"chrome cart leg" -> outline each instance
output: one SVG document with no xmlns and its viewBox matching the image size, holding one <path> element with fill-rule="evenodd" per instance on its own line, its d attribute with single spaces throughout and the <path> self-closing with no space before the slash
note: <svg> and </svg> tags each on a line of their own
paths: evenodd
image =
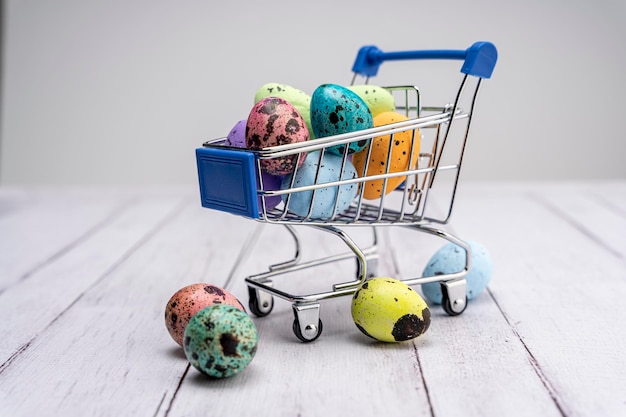
<svg viewBox="0 0 626 417">
<path fill-rule="evenodd" d="M 353 240 L 349 236 L 349 235 L 339 228 L 329 225 L 324 225 L 322 226 L 317 226 L 318 229 L 326 231 L 340 237 L 344 242 L 353 252 L 357 259 L 357 269 L 358 275 L 356 280 L 348 282 L 333 285 L 334 291 L 337 291 L 348 288 L 356 287 L 363 283 L 367 278 L 367 259 L 365 254 Z"/>
<path fill-rule="evenodd" d="M 292 305 L 295 318 L 293 324 L 293 332 L 302 342 L 311 342 L 317 339 L 321 335 L 323 327 L 320 317 L 320 304 L 316 302 L 314 303 L 296 303 Z"/>
<path fill-rule="evenodd" d="M 356 260 L 357 268 L 356 279 L 360 281 L 360 277 L 364 276 L 368 279 L 378 276 L 378 263 L 379 259 L 378 250 L 378 238 L 377 231 L 375 227 L 371 227 L 373 235 L 373 242 L 371 246 L 362 250 L 365 257 L 365 263 L 366 267 L 365 271 L 362 271 L 362 261 L 357 256 Z"/>
<path fill-rule="evenodd" d="M 359 259 L 356 260 L 357 268 L 356 276 L 358 281 L 355 282 L 362 282 L 358 279 L 362 276 L 365 275 L 367 279 L 369 279 L 377 276 L 378 272 L 378 255 L 376 254 L 370 256 L 368 253 L 365 253 L 366 259 L 365 265 L 366 265 L 365 271 L 362 270 L 362 265 Z"/>
<path fill-rule="evenodd" d="M 293 239 L 295 247 L 294 257 L 290 260 L 269 266 L 269 271 L 278 271 L 290 268 L 298 263 L 301 257 L 301 248 L 299 235 L 296 231 L 293 226 L 289 225 L 284 225 L 287 231 L 289 232 Z"/>
</svg>

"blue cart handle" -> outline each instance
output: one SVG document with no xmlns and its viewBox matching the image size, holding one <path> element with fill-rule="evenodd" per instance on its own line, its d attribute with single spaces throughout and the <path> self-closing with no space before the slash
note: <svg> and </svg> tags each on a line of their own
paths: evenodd
<svg viewBox="0 0 626 417">
<path fill-rule="evenodd" d="M 361 47 L 358 53 L 352 69 L 356 74 L 369 77 L 376 75 L 380 65 L 383 61 L 398 60 L 439 59 L 464 60 L 464 62 L 460 72 L 482 78 L 490 78 L 497 60 L 497 51 L 495 46 L 489 42 L 482 41 L 475 43 L 465 50 L 423 50 L 392 52 L 384 52 L 375 46 L 371 45 Z"/>
</svg>

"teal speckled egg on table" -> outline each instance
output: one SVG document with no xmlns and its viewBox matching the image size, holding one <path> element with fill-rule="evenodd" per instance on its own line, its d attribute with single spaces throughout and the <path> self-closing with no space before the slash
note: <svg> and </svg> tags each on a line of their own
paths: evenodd
<svg viewBox="0 0 626 417">
<path fill-rule="evenodd" d="M 471 252 L 471 264 L 470 269 L 465 277 L 466 281 L 466 293 L 468 300 L 473 299 L 486 288 L 491 279 L 493 271 L 493 261 L 487 249 L 481 243 L 470 241 L 465 242 L 470 246 Z M 464 269 L 466 261 L 466 251 L 459 246 L 452 243 L 448 243 L 441 248 L 432 256 L 423 272 L 423 276 L 431 276 L 449 274 L 458 272 Z M 431 282 L 433 283 L 422 284 L 421 288 L 424 295 L 429 301 L 438 304 L 442 303 L 442 294 L 440 282 Z"/>
<path fill-rule="evenodd" d="M 232 376 L 244 370 L 252 360 L 256 352 L 258 339 L 257 331 L 253 321 L 246 313 L 235 307 L 223 304 L 217 304 L 205 308 L 193 316 L 186 328 L 184 336 L 184 352 L 191 365 L 201 372 L 215 378 L 224 378 Z"/>
<path fill-rule="evenodd" d="M 310 108 L 311 116 L 311 125 L 316 138 L 320 138 L 357 131 L 373 127 L 373 118 L 370 110 L 365 102 L 354 92 L 344 87 L 334 84 L 324 84 L 317 87 L 312 95 Z M 350 142 L 348 149 L 348 154 L 352 154 L 362 150 L 368 145 L 369 140 Z M 328 148 L 332 152 L 338 154 L 344 154 L 346 146 L 342 144 Z"/>
</svg>

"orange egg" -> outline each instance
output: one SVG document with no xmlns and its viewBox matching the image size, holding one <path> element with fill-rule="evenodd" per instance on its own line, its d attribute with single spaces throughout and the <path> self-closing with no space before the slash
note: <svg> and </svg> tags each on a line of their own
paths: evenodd
<svg viewBox="0 0 626 417">
<path fill-rule="evenodd" d="M 391 158 L 389 158 L 391 136 L 390 134 L 373 138 L 370 145 L 372 149 L 366 175 L 364 171 L 369 147 L 353 155 L 353 163 L 360 177 L 405 171 L 409 169 L 414 169 L 417 165 L 420 148 L 420 133 L 418 129 L 414 130 L 410 129 L 393 134 L 393 142 L 391 146 Z M 384 179 L 366 181 L 364 185 L 363 198 L 370 200 L 380 198 L 383 194 Z M 384 112 L 374 117 L 374 126 L 376 127 L 407 120 L 407 116 L 394 112 Z M 386 195 L 405 182 L 406 176 L 398 176 L 396 177 L 388 177 L 385 191 Z M 412 166 L 408 167 L 411 159 L 412 152 Z"/>
</svg>

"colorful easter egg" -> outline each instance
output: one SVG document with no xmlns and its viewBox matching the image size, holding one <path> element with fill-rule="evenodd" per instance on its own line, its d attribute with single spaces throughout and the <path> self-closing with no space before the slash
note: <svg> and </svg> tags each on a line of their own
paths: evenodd
<svg viewBox="0 0 626 417">
<path fill-rule="evenodd" d="M 491 255 L 483 245 L 474 241 L 465 242 L 470 246 L 471 252 L 471 262 L 470 269 L 465 277 L 466 281 L 466 294 L 469 301 L 481 293 L 488 285 L 492 277 L 493 271 L 493 261 Z M 464 249 L 457 245 L 452 243 L 448 243 L 441 248 L 432 256 L 423 272 L 423 276 L 432 276 L 450 274 L 462 271 L 465 267 L 466 261 L 466 253 Z M 443 298 L 440 282 L 434 282 L 421 285 L 423 295 L 431 302 L 437 304 L 441 304 Z"/>
<path fill-rule="evenodd" d="M 275 146 L 301 142 L 309 140 L 309 134 L 305 123 L 299 112 L 286 100 L 276 97 L 269 97 L 261 100 L 253 106 L 246 123 L 246 147 L 252 149 L 260 149 Z M 272 175 L 284 175 L 292 171 L 296 165 L 301 165 L 306 158 L 306 153 L 302 153 L 267 159 L 260 160 L 262 170 Z"/>
<path fill-rule="evenodd" d="M 410 129 L 392 134 L 383 135 L 373 138 L 369 146 L 362 151 L 353 155 L 353 163 L 360 177 L 406 171 L 417 167 L 420 149 L 420 133 L 418 129 Z M 363 197 L 368 200 L 380 198 L 383 194 L 383 188 L 386 195 L 395 189 L 406 180 L 406 176 L 390 176 L 383 179 L 370 180 L 364 183 Z M 406 116 L 393 112 L 384 112 L 374 117 L 374 123 L 376 127 L 396 122 L 408 120 Z M 369 162 L 367 166 L 367 172 L 364 172 L 368 157 L 369 153 Z"/>
<path fill-rule="evenodd" d="M 230 146 L 241 148 L 246 148 L 246 128 L 247 120 L 245 119 L 237 122 L 229 132 L 226 138 L 225 145 Z"/>
<path fill-rule="evenodd" d="M 246 128 L 247 120 L 241 120 L 231 129 L 227 136 L 225 144 L 229 146 L 238 147 L 242 148 L 246 146 L 245 132 Z M 260 182 L 257 174 L 257 183 L 265 191 L 272 191 L 279 190 L 282 182 L 282 177 L 272 175 L 266 172 L 261 172 L 261 180 Z M 277 196 L 263 196 L 258 198 L 258 203 L 260 211 L 263 211 L 263 199 L 265 206 L 265 211 L 268 211 L 274 208 L 282 201 L 280 196 L 276 195 Z"/>
<path fill-rule="evenodd" d="M 380 341 L 387 342 L 397 342 L 409 340 L 418 337 L 427 331 L 430 325 L 431 317 L 429 307 L 420 295 L 412 288 L 400 280 L 383 277 L 371 279 L 362 284 L 354 294 L 352 299 L 351 310 L 353 319 L 358 329 L 366 335 Z"/>
<path fill-rule="evenodd" d="M 165 309 L 165 323 L 168 331 L 173 340 L 181 346 L 183 345 L 183 335 L 186 327 L 193 316 L 202 309 L 208 306 L 216 304 L 222 304 L 231 305 L 245 312 L 244 307 L 236 297 L 226 290 L 217 286 L 205 283 L 196 283 L 184 287 L 177 291 L 169 300 Z"/>
<path fill-rule="evenodd" d="M 347 210 L 356 195 L 358 186 L 354 183 L 323 187 L 315 190 L 299 191 L 296 188 L 342 180 L 353 179 L 357 177 L 356 170 L 350 161 L 346 159 L 345 164 L 342 169 L 343 156 L 324 152 L 322 157 L 320 151 L 310 153 L 305 162 L 297 171 L 293 180 L 293 192 L 283 195 L 283 199 L 289 211 L 303 217 L 310 216 L 314 219 L 328 219 Z M 281 189 L 289 189 L 292 182 L 293 174 L 283 177 Z"/>
<path fill-rule="evenodd" d="M 347 88 L 356 93 L 366 104 L 374 117 L 384 112 L 392 112 L 396 110 L 395 101 L 393 95 L 387 89 L 380 87 L 367 84 L 357 85 L 348 86 Z"/>
<path fill-rule="evenodd" d="M 258 339 L 257 331 L 253 321 L 246 313 L 232 306 L 220 304 L 204 308 L 192 317 L 184 333 L 184 352 L 190 364 L 199 371 L 213 378 L 227 378 L 239 373 L 248 366 L 256 354 Z"/>
<path fill-rule="evenodd" d="M 311 124 L 316 138 L 320 138 L 367 129 L 373 127 L 373 120 L 371 112 L 365 102 L 354 92 L 342 86 L 334 84 L 324 84 L 317 87 L 311 98 Z M 367 140 L 352 142 L 346 145 L 342 144 L 330 147 L 328 151 L 338 154 L 343 154 L 347 150 L 348 154 L 353 154 L 363 149 L 370 142 Z"/>
</svg>

